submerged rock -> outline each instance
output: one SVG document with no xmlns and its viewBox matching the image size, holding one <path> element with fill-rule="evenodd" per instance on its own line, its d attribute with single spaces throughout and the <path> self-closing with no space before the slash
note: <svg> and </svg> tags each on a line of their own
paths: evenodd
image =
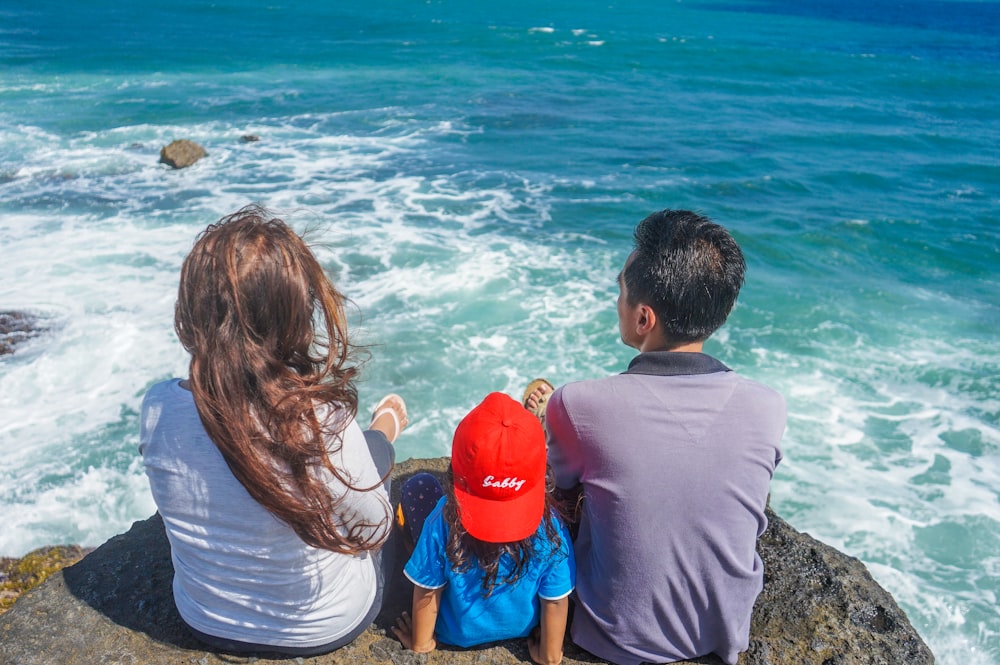
<svg viewBox="0 0 1000 665">
<path fill-rule="evenodd" d="M 42 320 L 36 315 L 20 311 L 0 311 L 0 355 L 13 353 L 18 345 L 47 331 L 47 327 L 43 325 Z"/>
<path fill-rule="evenodd" d="M 43 585 L 19 599 L 0 620 L 0 662 L 27 665 L 58 663 L 145 663 L 150 665 L 248 663 L 257 658 L 212 653 L 190 636 L 174 607 L 171 590 L 172 570 L 168 546 L 161 519 L 156 515 L 133 525 L 128 533 L 113 538 L 78 563 L 50 577 Z M 873 580 L 861 562 L 798 532 L 769 511 L 770 527 L 757 545 L 766 566 L 765 587 L 754 608 L 750 649 L 739 657 L 739 665 L 920 665 L 933 663 L 933 656 L 890 595 Z M 524 640 L 506 641 L 468 650 L 443 647 L 429 657 L 405 651 L 387 630 L 403 609 L 408 609 L 411 589 L 401 573 L 404 556 L 399 544 L 391 543 L 386 552 L 395 562 L 383 609 L 373 626 L 351 645 L 335 652 L 312 658 L 267 659 L 272 663 L 307 663 L 319 665 L 357 663 L 415 664 L 428 662 L 467 665 L 478 663 L 531 663 Z M 447 458 L 403 461 L 394 471 L 394 500 L 402 481 L 420 470 L 443 476 L 448 464 Z M 565 664 L 602 662 L 567 641 Z M 716 657 L 702 657 L 689 662 L 707 665 L 721 663 Z"/>
<path fill-rule="evenodd" d="M 200 145 L 192 141 L 185 139 L 180 139 L 172 142 L 161 149 L 160 158 L 159 162 L 167 164 L 175 169 L 180 169 L 192 165 L 207 154 L 204 148 Z"/>
</svg>

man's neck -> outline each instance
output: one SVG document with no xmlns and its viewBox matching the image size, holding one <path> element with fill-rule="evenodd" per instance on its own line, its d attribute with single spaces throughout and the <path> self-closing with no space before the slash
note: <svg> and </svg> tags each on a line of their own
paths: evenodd
<svg viewBox="0 0 1000 665">
<path fill-rule="evenodd" d="M 652 352 L 680 352 L 699 353 L 703 351 L 704 341 L 699 341 L 682 344 L 678 346 L 671 347 L 659 340 L 654 340 L 648 337 L 639 345 L 638 350 L 643 353 Z"/>
</svg>

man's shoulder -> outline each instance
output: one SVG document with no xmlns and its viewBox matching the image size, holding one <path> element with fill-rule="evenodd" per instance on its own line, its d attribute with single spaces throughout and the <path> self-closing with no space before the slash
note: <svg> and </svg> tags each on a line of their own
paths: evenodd
<svg viewBox="0 0 1000 665">
<path fill-rule="evenodd" d="M 567 383 L 557 389 L 552 399 L 570 409 L 582 408 L 587 410 L 600 409 L 605 405 L 631 399 L 637 395 L 648 395 L 651 388 L 656 392 L 662 391 L 666 394 L 689 393 L 695 383 L 703 390 L 711 392 L 717 389 L 720 393 L 739 394 L 744 401 L 751 402 L 761 409 L 776 414 L 784 414 L 787 410 L 785 399 L 782 394 L 765 384 L 734 371 L 728 370 L 702 374 L 658 375 L 631 374 L 625 373 Z"/>
<path fill-rule="evenodd" d="M 552 397 L 553 401 L 576 404 L 586 403 L 596 400 L 601 401 L 603 396 L 607 396 L 610 390 L 615 390 L 616 385 L 620 387 L 621 382 L 625 375 L 612 375 L 610 376 L 569 382 L 558 387 Z"/>
<path fill-rule="evenodd" d="M 786 410 L 786 402 L 784 396 L 776 390 L 765 384 L 753 379 L 748 378 L 735 372 L 728 372 L 737 383 L 739 390 L 751 398 L 764 404 L 773 406 L 782 410 Z"/>
<path fill-rule="evenodd" d="M 604 377 L 572 381 L 562 385 L 556 390 L 564 393 L 577 394 L 585 394 L 599 391 L 616 380 L 621 378 L 622 375 L 617 374 Z"/>
</svg>

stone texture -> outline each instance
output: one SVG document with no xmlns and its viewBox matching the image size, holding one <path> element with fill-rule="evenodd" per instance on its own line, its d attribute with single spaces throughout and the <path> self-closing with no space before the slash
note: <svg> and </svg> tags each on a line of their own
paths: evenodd
<svg viewBox="0 0 1000 665">
<path fill-rule="evenodd" d="M 176 169 L 186 168 L 196 162 L 207 154 L 204 148 L 200 145 L 192 141 L 185 139 L 180 139 L 172 142 L 161 149 L 160 156 L 160 163 L 164 163 Z"/>
<path fill-rule="evenodd" d="M 128 533 L 116 536 L 76 564 L 55 574 L 39 587 L 20 598 L 0 620 L 0 664 L 27 665 L 58 663 L 140 663 L 152 665 L 210 665 L 257 662 L 259 658 L 217 654 L 206 650 L 188 634 L 172 603 L 169 549 L 160 518 L 156 516 L 134 524 Z M 889 594 L 875 583 L 861 563 L 797 531 L 772 513 L 771 524 L 758 546 L 766 566 L 765 588 L 754 609 L 750 649 L 740 657 L 739 665 L 919 665 L 933 663 L 933 656 Z M 399 612 L 408 607 L 410 590 L 399 572 L 404 559 L 397 545 L 390 545 L 396 563 L 384 606 L 374 625 L 353 644 L 334 653 L 312 658 L 267 658 L 265 662 L 314 664 L 381 663 L 399 665 L 505 663 L 530 662 L 523 640 L 507 641 L 467 651 L 444 647 L 427 656 L 404 651 L 387 630 Z M 410 460 L 396 466 L 394 499 L 402 480 L 423 469 L 443 476 L 448 459 Z M 567 642 L 565 664 L 602 662 Z M 689 661 L 707 665 L 721 662 L 712 656 Z"/>
<path fill-rule="evenodd" d="M 13 353 L 18 345 L 47 331 L 46 327 L 38 316 L 27 312 L 19 311 L 0 311 L 0 356 Z"/>
<path fill-rule="evenodd" d="M 38 586 L 52 574 L 79 561 L 92 549 L 85 549 L 75 545 L 66 546 L 48 546 L 37 549 L 18 559 L 10 558 L 0 558 L 0 613 L 6 611 L 20 595 Z"/>
<path fill-rule="evenodd" d="M 741 655 L 740 663 L 759 665 L 794 663 L 825 665 L 920 665 L 934 663 L 934 657 L 890 594 L 876 583 L 862 563 L 796 530 L 769 510 L 769 527 L 758 543 L 758 550 L 765 564 L 765 587 L 755 604 L 751 628 L 751 644 L 747 652 Z"/>
</svg>

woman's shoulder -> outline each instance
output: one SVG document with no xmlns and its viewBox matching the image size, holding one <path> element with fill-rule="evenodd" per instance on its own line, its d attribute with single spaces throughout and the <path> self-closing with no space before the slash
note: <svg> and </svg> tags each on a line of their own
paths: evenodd
<svg viewBox="0 0 1000 665">
<path fill-rule="evenodd" d="M 181 390 L 182 379 L 174 377 L 169 379 L 157 381 L 151 384 L 146 390 L 145 394 L 146 396 L 155 395 L 170 394 L 177 390 Z"/>
<path fill-rule="evenodd" d="M 178 378 L 171 379 L 159 381 L 149 386 L 145 392 L 143 399 L 143 407 L 147 408 L 151 406 L 187 397 L 190 399 L 191 392 L 180 387 L 182 380 Z"/>
</svg>

